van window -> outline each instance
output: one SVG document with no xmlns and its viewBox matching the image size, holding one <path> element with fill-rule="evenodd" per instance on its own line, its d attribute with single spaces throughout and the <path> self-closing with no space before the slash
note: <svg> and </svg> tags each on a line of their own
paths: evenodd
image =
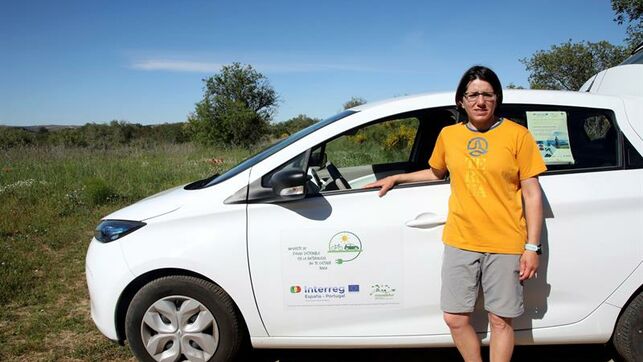
<svg viewBox="0 0 643 362">
<path fill-rule="evenodd" d="M 572 170 L 598 170 L 619 167 L 619 150 L 618 133 L 612 112 L 608 110 L 576 107 L 556 106 L 522 105 L 504 104 L 500 114 L 528 128 L 534 137 L 549 171 Z"/>
<path fill-rule="evenodd" d="M 637 64 L 643 64 L 643 49 L 639 49 L 639 50 L 626 59 L 620 64 L 618 65 Z"/>
</svg>

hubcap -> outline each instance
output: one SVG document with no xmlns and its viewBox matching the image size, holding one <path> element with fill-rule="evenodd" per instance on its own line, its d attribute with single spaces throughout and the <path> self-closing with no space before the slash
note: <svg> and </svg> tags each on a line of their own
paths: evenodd
<svg viewBox="0 0 643 362">
<path fill-rule="evenodd" d="M 219 341 L 219 334 L 217 322 L 210 311 L 202 304 L 196 300 L 185 296 L 171 296 L 159 300 L 149 307 L 143 317 L 141 328 L 141 335 L 143 343 L 147 351 L 156 361 L 163 362 L 188 361 L 207 361 L 215 354 Z"/>
</svg>

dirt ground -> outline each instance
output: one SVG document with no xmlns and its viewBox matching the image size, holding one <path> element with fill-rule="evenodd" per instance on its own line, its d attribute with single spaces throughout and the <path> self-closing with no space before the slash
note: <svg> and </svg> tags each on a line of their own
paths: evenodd
<svg viewBox="0 0 643 362">
<path fill-rule="evenodd" d="M 428 362 L 450 362 L 462 360 L 455 348 L 428 348 L 426 349 L 371 349 L 321 350 L 317 349 L 303 350 L 255 350 L 247 359 L 248 361 L 265 362 L 360 362 Z M 520 362 L 620 362 L 613 355 L 613 351 L 603 345 L 555 345 L 550 346 L 516 346 L 512 360 Z M 484 360 L 488 361 L 488 349 L 483 347 Z"/>
</svg>

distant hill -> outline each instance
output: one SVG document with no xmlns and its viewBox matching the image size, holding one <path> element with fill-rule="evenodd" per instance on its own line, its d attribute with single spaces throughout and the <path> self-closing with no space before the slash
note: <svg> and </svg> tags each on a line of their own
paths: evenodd
<svg viewBox="0 0 643 362">
<path fill-rule="evenodd" d="M 133 124 L 122 121 L 113 121 L 108 124 L 89 123 L 82 125 L 44 125 L 22 126 L 6 126 L 0 125 L 0 149 L 30 145 L 60 145 L 68 147 L 85 147 L 106 149 L 114 146 L 131 144 L 135 145 L 172 144 L 189 142 L 189 135 L 185 132 L 183 123 L 152 125 Z"/>
</svg>

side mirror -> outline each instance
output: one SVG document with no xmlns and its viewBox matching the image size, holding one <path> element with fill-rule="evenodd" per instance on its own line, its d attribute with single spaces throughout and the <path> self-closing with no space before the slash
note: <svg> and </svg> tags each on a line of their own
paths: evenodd
<svg viewBox="0 0 643 362">
<path fill-rule="evenodd" d="M 287 201 L 303 199 L 306 195 L 305 191 L 305 187 L 308 177 L 304 171 L 295 169 L 291 169 L 289 170 L 283 170 L 276 173 L 271 177 L 271 182 L 273 193 L 283 200 Z"/>
</svg>

